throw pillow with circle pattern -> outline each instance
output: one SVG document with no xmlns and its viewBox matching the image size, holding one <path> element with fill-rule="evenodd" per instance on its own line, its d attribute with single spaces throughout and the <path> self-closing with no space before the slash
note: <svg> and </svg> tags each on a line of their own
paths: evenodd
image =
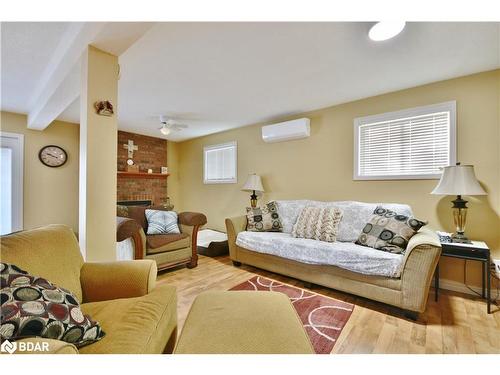
<svg viewBox="0 0 500 375">
<path fill-rule="evenodd" d="M 402 215 L 388 209 L 378 206 L 374 211 L 371 218 L 362 231 L 358 239 L 355 243 L 359 245 L 370 247 L 380 250 L 398 254 L 404 254 L 409 240 L 427 223 L 410 216 Z"/>
<path fill-rule="evenodd" d="M 71 343 L 78 347 L 81 347 L 99 340 L 105 335 L 98 322 L 93 321 L 88 315 L 84 315 L 77 299 L 70 291 L 56 286 L 44 278 L 34 276 L 12 264 L 0 263 L 1 307 L 1 316 L 0 337 L 1 341 L 8 340 L 14 340 L 31 337 L 38 337 L 56 339 Z"/>
<path fill-rule="evenodd" d="M 279 215 L 277 205 L 274 201 L 267 204 L 263 207 L 255 207 L 257 208 L 248 207 L 246 208 L 247 214 L 247 231 L 262 232 L 282 232 L 283 227 Z"/>
</svg>

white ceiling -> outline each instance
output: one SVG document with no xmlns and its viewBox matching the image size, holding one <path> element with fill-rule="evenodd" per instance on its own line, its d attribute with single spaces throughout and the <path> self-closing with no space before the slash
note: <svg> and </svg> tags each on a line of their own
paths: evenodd
<svg viewBox="0 0 500 375">
<path fill-rule="evenodd" d="M 168 139 L 179 141 L 258 122 L 268 122 L 283 116 L 312 110 L 375 95 L 500 67 L 499 23 L 409 23 L 402 34 L 391 40 L 377 43 L 370 41 L 366 35 L 371 23 L 156 23 L 120 55 L 121 77 L 119 84 L 118 120 L 120 129 L 160 137 L 157 115 L 167 114 L 189 125 L 188 129 L 171 134 Z M 29 112 L 26 99 L 34 81 L 50 59 L 46 51 L 57 44 L 57 34 L 63 32 L 64 24 L 39 27 L 27 23 L 10 27 L 2 28 L 2 109 Z M 78 123 L 79 109 L 78 99 L 60 115 L 60 119 Z M 18 32 L 30 46 L 17 47 Z"/>
<path fill-rule="evenodd" d="M 39 82 L 48 67 L 54 52 L 61 41 L 64 33 L 68 31 L 69 23 L 56 22 L 52 23 L 28 22 L 21 22 L 17 23 L 1 23 L 1 42 L 0 46 L 1 56 L 1 109 L 21 113 L 28 113 L 30 109 L 30 103 L 34 100 L 33 96 L 38 87 Z"/>
</svg>

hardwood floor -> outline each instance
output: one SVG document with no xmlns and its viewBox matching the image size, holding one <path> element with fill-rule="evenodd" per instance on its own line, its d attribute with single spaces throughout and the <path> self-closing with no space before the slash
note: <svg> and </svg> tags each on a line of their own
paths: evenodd
<svg viewBox="0 0 500 375">
<path fill-rule="evenodd" d="M 326 288 L 315 286 L 312 291 L 355 304 L 354 311 L 336 343 L 332 353 L 500 353 L 500 311 L 493 305 L 493 314 L 487 314 L 485 301 L 449 291 L 440 291 L 439 302 L 435 302 L 431 291 L 426 312 L 421 314 L 417 322 L 406 319 L 399 309 L 387 305 Z M 198 267 L 193 269 L 181 268 L 160 273 L 158 277 L 158 283 L 168 283 L 177 287 L 178 299 L 178 315 L 179 329 L 182 329 L 186 316 L 195 297 L 200 293 L 207 290 L 226 290 L 244 281 L 257 274 L 304 288 L 304 283 L 298 280 L 279 275 L 248 266 L 234 267 L 228 257 L 211 258 L 200 256 Z"/>
</svg>

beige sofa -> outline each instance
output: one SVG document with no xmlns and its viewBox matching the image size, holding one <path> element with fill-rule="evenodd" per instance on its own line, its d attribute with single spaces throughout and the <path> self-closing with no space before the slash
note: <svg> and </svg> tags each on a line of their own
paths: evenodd
<svg viewBox="0 0 500 375">
<path fill-rule="evenodd" d="M 299 279 L 307 282 L 316 284 L 364 297 L 404 309 L 408 317 L 416 319 L 418 313 L 425 311 L 431 280 L 440 256 L 441 248 L 438 237 L 430 228 L 424 227 L 409 240 L 406 253 L 401 260 L 401 270 L 397 278 L 377 275 L 367 275 L 331 265 L 310 264 L 275 255 L 248 249 L 237 244 L 237 239 L 239 234 L 246 231 L 247 221 L 246 216 L 225 219 L 226 223 L 230 253 L 233 262 L 237 267 L 242 263 Z M 323 204 L 327 202 L 300 201 L 305 205 L 312 203 Z M 293 218 L 285 218 L 285 220 L 293 220 Z M 289 241 L 297 240 L 290 237 Z M 328 203 L 335 205 L 335 201 Z"/>
</svg>

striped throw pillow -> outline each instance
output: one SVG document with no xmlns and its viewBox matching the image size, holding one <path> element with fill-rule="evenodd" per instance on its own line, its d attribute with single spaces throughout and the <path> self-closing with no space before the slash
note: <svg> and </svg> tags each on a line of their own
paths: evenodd
<svg viewBox="0 0 500 375">
<path fill-rule="evenodd" d="M 167 211 L 146 209 L 145 213 L 148 224 L 147 235 L 160 234 L 179 234 L 180 232 L 177 222 L 178 222 L 177 212 L 173 211 Z"/>
<path fill-rule="evenodd" d="M 335 242 L 338 231 L 338 227 L 342 216 L 342 212 L 340 209 L 333 207 L 324 207 L 326 208 L 308 206 L 302 210 L 292 230 L 292 236 L 296 238 L 301 238 L 312 239 L 327 242 Z"/>
</svg>

